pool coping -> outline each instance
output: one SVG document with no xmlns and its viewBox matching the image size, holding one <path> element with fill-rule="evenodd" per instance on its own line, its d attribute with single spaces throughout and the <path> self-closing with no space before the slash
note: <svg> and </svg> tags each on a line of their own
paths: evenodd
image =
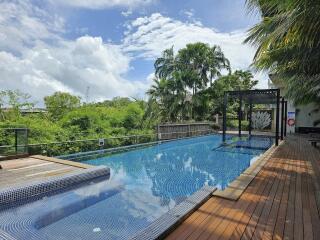
<svg viewBox="0 0 320 240">
<path fill-rule="evenodd" d="M 42 196 L 62 189 L 66 189 L 69 187 L 105 176 L 110 178 L 110 168 L 103 166 L 96 167 L 92 167 L 87 169 L 81 169 L 65 175 L 50 178 L 45 180 L 33 182 L 28 182 L 23 184 L 17 185 L 10 187 L 4 188 L 0 190 L 0 206 L 12 205 L 12 204 L 36 197 Z"/>
<path fill-rule="evenodd" d="M 218 190 L 213 193 L 212 196 L 219 197 L 229 200 L 236 201 L 239 199 L 248 186 L 260 171 L 275 151 L 277 148 L 274 143 L 270 148 L 261 155 L 258 158 L 255 162 L 251 165 L 233 181 L 223 190 Z M 280 142 L 279 146 L 283 143 L 283 142 L 284 141 Z"/>
<path fill-rule="evenodd" d="M 53 157 L 49 157 L 41 155 L 31 155 L 30 158 L 33 158 L 46 161 L 52 162 L 65 165 L 71 166 L 83 169 L 89 169 L 94 167 L 94 166 L 87 164 L 86 164 L 79 162 L 67 160 L 55 158 Z"/>
<path fill-rule="evenodd" d="M 136 234 L 131 240 L 143 240 L 158 239 L 162 239 L 172 232 L 172 231 L 194 212 L 205 202 L 212 196 L 212 194 L 217 188 L 213 186 L 203 186 L 202 188 L 190 196 L 182 202 L 153 222 L 147 227 L 141 231 Z"/>
</svg>

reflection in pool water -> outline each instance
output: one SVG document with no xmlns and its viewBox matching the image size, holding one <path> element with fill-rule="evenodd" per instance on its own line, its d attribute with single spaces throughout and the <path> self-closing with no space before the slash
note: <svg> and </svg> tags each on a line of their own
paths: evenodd
<svg viewBox="0 0 320 240">
<path fill-rule="evenodd" d="M 222 190 L 243 171 L 248 167 L 253 160 L 272 144 L 272 139 L 254 137 L 250 139 L 239 139 L 230 145 L 221 147 L 221 135 L 213 135 L 170 142 L 150 147 L 85 161 L 83 162 L 94 165 L 105 165 L 111 168 L 111 175 L 110 180 L 91 184 L 15 208 L 0 211 L 0 228 L 18 239 L 124 239 L 129 238 L 182 201 L 187 197 L 205 185 L 216 186 Z"/>
</svg>

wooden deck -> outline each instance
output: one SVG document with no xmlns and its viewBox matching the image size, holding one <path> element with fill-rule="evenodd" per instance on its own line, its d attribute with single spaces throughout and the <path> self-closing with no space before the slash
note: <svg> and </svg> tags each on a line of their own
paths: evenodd
<svg viewBox="0 0 320 240">
<path fill-rule="evenodd" d="M 39 156 L 29 157 L 17 159 L 12 160 L 0 161 L 0 165 L 1 165 L 3 169 L 0 169 L 0 189 L 11 186 L 22 184 L 28 182 L 46 179 L 55 176 L 63 175 L 74 171 L 82 169 L 86 167 L 85 165 L 81 166 L 76 164 L 69 165 L 69 161 L 60 160 L 52 158 L 48 158 Z"/>
<path fill-rule="evenodd" d="M 182 239 L 298 239 L 315 240 L 320 239 L 320 165 L 320 151 L 310 146 L 306 139 L 300 136 L 291 136 L 273 153 L 264 166 L 237 201 L 228 200 L 218 197 L 212 197 L 170 234 L 167 238 L 171 240 Z"/>
</svg>

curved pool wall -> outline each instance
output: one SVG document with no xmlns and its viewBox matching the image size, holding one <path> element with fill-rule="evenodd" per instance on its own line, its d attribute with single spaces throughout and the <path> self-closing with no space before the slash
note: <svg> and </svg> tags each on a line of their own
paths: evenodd
<svg viewBox="0 0 320 240">
<path fill-rule="evenodd" d="M 49 195 L 60 190 L 63 190 L 76 185 L 82 184 L 91 180 L 97 179 L 101 177 L 105 177 L 105 179 L 109 179 L 110 175 L 110 169 L 103 166 L 96 167 L 77 171 L 62 176 L 54 177 L 45 180 L 23 184 L 18 186 L 11 187 L 5 188 L 0 190 L 0 210 L 7 205 L 13 205 L 16 203 L 20 203 L 24 201 L 27 201 L 32 198 L 33 199 L 41 198 L 43 196 Z"/>
<path fill-rule="evenodd" d="M 168 142 L 130 151 L 82 161 L 92 165 L 100 165 L 109 167 L 111 171 L 110 179 L 97 182 L 91 182 L 74 189 L 60 193 L 18 206 L 0 210 L 0 238 L 5 235 L 17 239 L 129 239 L 168 214 L 173 210 L 180 203 L 184 203 L 188 197 L 205 186 L 217 187 L 221 189 L 225 187 L 238 176 L 261 154 L 273 144 L 273 139 L 262 137 L 240 138 L 229 136 L 226 145 L 221 145 L 221 135 L 213 135 Z"/>
</svg>

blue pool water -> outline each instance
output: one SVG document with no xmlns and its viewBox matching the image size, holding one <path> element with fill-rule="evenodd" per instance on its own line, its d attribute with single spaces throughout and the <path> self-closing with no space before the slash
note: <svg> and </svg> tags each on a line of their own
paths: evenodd
<svg viewBox="0 0 320 240">
<path fill-rule="evenodd" d="M 221 135 L 220 134 L 174 141 L 93 159 L 86 160 L 81 162 L 93 165 L 104 165 L 111 168 L 111 174 L 110 179 L 92 183 L 33 202 L 13 208 L 0 210 L 0 232 L 4 231 L 18 239 L 128 239 L 205 185 L 216 186 L 220 189 L 224 188 L 247 168 L 261 154 L 273 144 L 273 140 L 265 137 L 256 137 L 240 139 L 235 137 L 228 137 L 228 145 L 221 147 Z"/>
</svg>

